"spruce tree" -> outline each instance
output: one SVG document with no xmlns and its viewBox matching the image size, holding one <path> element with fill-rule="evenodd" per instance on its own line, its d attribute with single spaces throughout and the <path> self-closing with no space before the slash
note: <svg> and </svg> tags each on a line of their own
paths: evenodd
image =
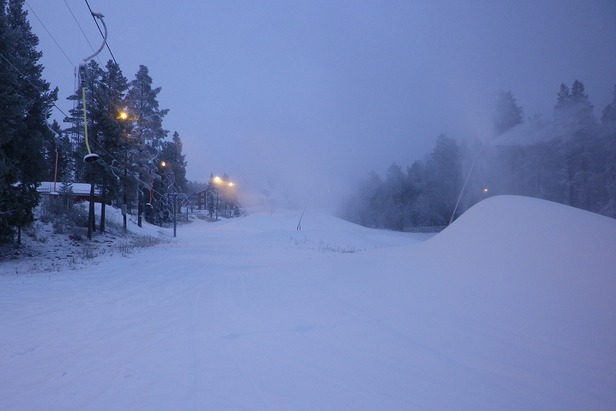
<svg viewBox="0 0 616 411">
<path fill-rule="evenodd" d="M 8 58 L 12 56 L 14 44 L 6 15 L 6 0 L 0 0 L 0 56 L 1 60 L 0 65 L 0 107 L 3 107 L 0 111 L 0 241 L 4 242 L 13 238 L 14 214 L 19 207 L 19 196 L 13 186 L 19 178 L 16 174 L 18 162 L 16 156 L 18 140 L 18 133 L 14 125 L 21 121 L 21 116 L 26 108 L 26 101 L 16 92 L 19 80 L 18 75 Z"/>
<path fill-rule="evenodd" d="M 183 145 L 179 134 L 177 131 L 173 133 L 172 141 L 165 141 L 163 144 L 163 148 L 160 156 L 167 164 L 167 168 L 173 172 L 175 181 L 174 182 L 174 188 L 179 192 L 187 192 L 186 167 L 185 155 L 182 153 Z"/>
<path fill-rule="evenodd" d="M 496 104 L 495 111 L 493 117 L 493 122 L 496 134 L 497 136 L 523 122 L 523 110 L 521 106 L 518 106 L 516 100 L 511 91 L 500 91 Z"/>
<path fill-rule="evenodd" d="M 603 109 L 602 114 L 601 121 L 603 125 L 611 131 L 616 131 L 616 86 L 614 86 L 613 95 L 612 101 Z"/>
<path fill-rule="evenodd" d="M 160 109 L 157 97 L 162 87 L 152 88 L 152 79 L 146 66 L 140 65 L 139 69 L 135 76 L 135 79 L 130 82 L 126 100 L 128 109 L 136 117 L 135 126 L 135 131 L 139 134 L 142 141 L 151 147 L 156 149 L 160 149 L 163 140 L 167 137 L 168 131 L 163 129 L 162 124 L 164 116 L 168 113 L 169 109 Z"/>
<path fill-rule="evenodd" d="M 54 166 L 45 162 L 44 154 L 45 139 L 53 138 L 53 133 L 48 129 L 46 121 L 58 90 L 49 91 L 50 86 L 42 77 L 43 67 L 38 62 L 43 54 L 36 50 L 38 38 L 33 34 L 24 9 L 24 0 L 12 0 L 8 2 L 0 1 L 0 51 L 2 62 L 0 70 L 0 103 L 3 108 L 0 117 L 0 144 L 2 149 L 0 159 L 0 234 L 5 240 L 12 237 L 15 227 L 18 231 L 17 242 L 20 242 L 21 228 L 34 220 L 33 211 L 39 200 L 36 188 L 45 174 L 45 168 Z"/>
<path fill-rule="evenodd" d="M 460 164 L 459 146 L 455 140 L 442 134 L 438 137 L 434 148 L 427 163 L 430 177 L 429 178 L 430 196 L 432 209 L 431 225 L 444 226 L 448 224 L 454 210 L 457 198 L 462 187 L 462 176 Z"/>
<path fill-rule="evenodd" d="M 559 130 L 562 135 L 569 137 L 580 130 L 588 130 L 592 128 L 596 125 L 596 120 L 593 111 L 593 106 L 589 101 L 588 96 L 585 92 L 585 88 L 582 82 L 575 80 L 570 88 L 563 84 L 561 84 L 559 93 L 557 95 L 557 102 L 554 109 L 554 119 Z"/>
<path fill-rule="evenodd" d="M 100 184 L 103 201 L 101 205 L 100 228 L 101 233 L 105 231 L 105 217 L 106 203 L 118 198 L 122 189 L 118 175 L 114 173 L 112 168 L 115 162 L 121 162 L 126 159 L 126 153 L 128 149 L 128 137 L 130 129 L 129 122 L 121 120 L 120 113 L 124 108 L 125 104 L 124 99 L 126 91 L 128 87 L 127 80 L 122 74 L 120 67 L 111 59 L 101 73 L 100 81 L 93 84 L 92 119 L 93 124 L 92 130 L 100 152 L 100 159 L 92 165 L 96 173 L 96 180 Z M 122 165 L 126 166 L 126 160 Z"/>
<path fill-rule="evenodd" d="M 150 181 L 149 185 L 160 179 L 161 171 L 159 165 L 160 157 L 163 141 L 169 132 L 163 129 L 162 124 L 164 116 L 168 113 L 168 109 L 160 109 L 157 97 L 161 90 L 160 86 L 152 89 L 152 79 L 146 66 L 141 65 L 133 80 L 129 84 L 129 88 L 126 98 L 126 104 L 129 111 L 134 118 L 133 124 L 134 128 L 133 132 L 136 140 L 135 163 L 140 184 L 144 181 Z M 144 202 L 141 196 L 142 191 L 138 190 L 139 195 L 138 202 L 138 225 L 141 227 Z"/>
</svg>

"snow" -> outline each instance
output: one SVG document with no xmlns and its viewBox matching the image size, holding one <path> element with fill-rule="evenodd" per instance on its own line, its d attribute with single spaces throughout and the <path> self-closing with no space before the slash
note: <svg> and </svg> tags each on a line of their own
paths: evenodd
<svg viewBox="0 0 616 411">
<path fill-rule="evenodd" d="M 178 238 L 149 226 L 148 235 L 166 235 L 166 242 L 128 254 L 108 254 L 82 269 L 18 274 L 0 267 L 0 410 L 80 409 L 347 410 L 376 410 L 613 409 L 616 399 L 616 220 L 553 203 L 523 197 L 503 196 L 484 200 L 435 237 L 362 228 L 324 214 L 307 212 L 297 232 L 298 212 L 271 212 L 212 223 L 199 220 L 178 227 Z"/>
</svg>

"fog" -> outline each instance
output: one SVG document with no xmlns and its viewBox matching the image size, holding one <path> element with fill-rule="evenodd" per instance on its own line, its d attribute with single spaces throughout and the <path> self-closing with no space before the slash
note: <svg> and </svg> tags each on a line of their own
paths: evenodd
<svg viewBox="0 0 616 411">
<path fill-rule="evenodd" d="M 440 133 L 456 139 L 486 139 L 492 134 L 490 119 L 497 92 L 510 89 L 527 115 L 551 116 L 560 84 L 581 80 L 596 110 L 610 102 L 616 78 L 616 3 L 612 1 L 505 1 L 496 3 L 465 1 L 313 1 L 221 2 L 88 0 L 92 9 L 103 13 L 109 30 L 109 49 L 130 81 L 141 63 L 148 67 L 155 86 L 163 87 L 158 99 L 161 107 L 171 109 L 163 124 L 166 129 L 180 133 L 188 163 L 187 175 L 190 180 L 206 181 L 211 174 L 228 174 L 247 193 L 270 196 L 290 205 L 330 205 L 353 189 L 355 182 L 371 170 L 382 172 L 392 163 L 407 166 L 430 151 Z M 65 98 L 75 90 L 74 66 L 92 51 L 81 30 L 96 48 L 101 39 L 84 1 L 28 0 L 30 20 L 43 52 L 44 78 L 61 91 L 58 106 L 67 112 L 72 105 Z M 106 49 L 98 58 L 103 63 L 112 57 Z M 56 111 L 53 116 L 61 120 L 64 116 Z"/>
</svg>

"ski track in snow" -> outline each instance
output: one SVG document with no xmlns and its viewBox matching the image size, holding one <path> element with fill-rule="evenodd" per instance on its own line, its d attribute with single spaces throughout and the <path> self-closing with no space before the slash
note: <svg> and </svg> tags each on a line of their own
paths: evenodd
<svg viewBox="0 0 616 411">
<path fill-rule="evenodd" d="M 302 231 L 296 231 L 296 213 L 259 214 L 213 224 L 199 221 L 178 228 L 178 238 L 125 257 L 114 256 L 81 270 L 22 275 L 0 275 L 0 410 L 81 409 L 123 409 L 310 410 L 333 409 L 373 410 L 392 409 L 609 409 L 616 401 L 616 330 L 615 275 L 616 221 L 554 204 L 525 198 L 505 197 L 482 202 L 443 232 L 426 241 L 426 236 L 365 229 L 324 215 L 306 213 Z"/>
</svg>

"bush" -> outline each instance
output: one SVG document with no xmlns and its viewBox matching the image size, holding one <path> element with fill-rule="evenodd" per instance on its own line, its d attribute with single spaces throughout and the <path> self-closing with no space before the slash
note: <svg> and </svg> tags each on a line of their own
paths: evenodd
<svg viewBox="0 0 616 411">
<path fill-rule="evenodd" d="M 82 227 L 87 225 L 87 214 L 85 209 L 79 206 L 74 203 L 74 197 L 70 185 L 62 184 L 59 195 L 51 195 L 47 197 L 43 203 L 42 211 L 40 217 L 41 221 L 47 223 L 51 222 L 53 226 L 54 234 L 65 234 L 74 232 L 76 227 Z"/>
</svg>

